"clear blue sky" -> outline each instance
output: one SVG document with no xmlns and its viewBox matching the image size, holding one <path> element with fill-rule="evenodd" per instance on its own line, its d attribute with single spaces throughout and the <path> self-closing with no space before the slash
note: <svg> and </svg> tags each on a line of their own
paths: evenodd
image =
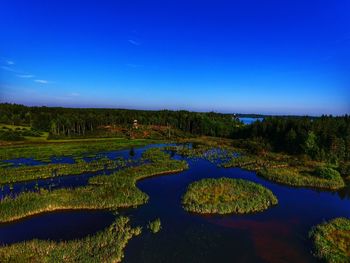
<svg viewBox="0 0 350 263">
<path fill-rule="evenodd" d="M 70 1 L 0 0 L 0 101 L 36 105 L 82 107 L 103 107 L 149 109 L 182 109 L 206 111 L 277 114 L 339 114 L 350 113 L 350 0 L 279 0 L 203 1 L 180 0 L 144 1 L 122 0 Z"/>
</svg>

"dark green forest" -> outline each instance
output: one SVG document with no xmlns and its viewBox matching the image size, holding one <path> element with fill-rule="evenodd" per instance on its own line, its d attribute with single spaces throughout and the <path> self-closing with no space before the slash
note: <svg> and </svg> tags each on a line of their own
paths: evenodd
<svg viewBox="0 0 350 263">
<path fill-rule="evenodd" d="M 224 114 L 211 112 L 205 113 L 198 112 L 161 110 L 157 111 L 118 109 L 104 109 L 45 107 L 29 107 L 22 105 L 3 103 L 0 107 L 0 123 L 15 125 L 24 125 L 31 126 L 33 132 L 47 131 L 52 135 L 67 136 L 84 136 L 95 132 L 100 126 L 117 125 L 132 128 L 133 119 L 137 119 L 140 125 L 153 125 L 168 126 L 196 136 L 213 136 L 234 139 L 235 143 L 241 146 L 249 148 L 257 153 L 269 151 L 285 152 L 291 154 L 306 155 L 313 159 L 320 160 L 326 160 L 334 162 L 350 160 L 350 119 L 348 115 L 337 117 L 330 116 L 312 117 L 283 116 L 277 117 L 265 117 L 263 121 L 258 121 L 250 125 L 244 125 L 231 114 Z"/>
<path fill-rule="evenodd" d="M 29 125 L 36 130 L 47 131 L 52 134 L 69 136 L 74 135 L 85 135 L 95 131 L 98 127 L 108 125 L 114 125 L 131 126 L 135 118 L 142 125 L 154 125 L 171 126 L 172 128 L 181 130 L 196 135 L 205 135 L 223 137 L 228 137 L 233 133 L 234 127 L 240 123 L 236 120 L 233 120 L 232 115 L 211 112 L 209 113 L 203 113 L 184 111 L 175 111 L 163 110 L 155 111 L 137 110 L 115 109 L 90 109 L 68 108 L 40 107 L 27 107 L 22 105 L 12 104 L 0 104 L 0 123 L 5 123 L 15 125 Z"/>
<path fill-rule="evenodd" d="M 267 117 L 262 121 L 258 121 L 250 125 L 236 129 L 232 137 L 234 139 L 252 139 L 255 144 L 255 149 L 259 151 L 269 150 L 280 151 L 292 154 L 305 154 L 309 156 L 313 159 L 322 160 L 329 160 L 333 162 L 340 160 L 350 160 L 350 117 L 346 115 L 341 117 L 323 116 L 318 118 L 300 117 Z"/>
</svg>

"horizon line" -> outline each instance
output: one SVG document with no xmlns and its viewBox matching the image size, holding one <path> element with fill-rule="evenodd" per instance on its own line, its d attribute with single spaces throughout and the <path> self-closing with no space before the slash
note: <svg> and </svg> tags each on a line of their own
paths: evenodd
<svg viewBox="0 0 350 263">
<path fill-rule="evenodd" d="M 102 106 L 94 106 L 90 107 L 86 106 L 59 106 L 37 105 L 31 105 L 19 103 L 11 102 L 0 102 L 0 104 L 10 104 L 19 105 L 27 107 L 34 107 L 41 108 L 39 107 L 54 108 L 77 109 L 98 109 L 123 110 L 146 111 L 185 111 L 199 113 L 214 113 L 230 115 L 244 115 L 251 116 L 256 115 L 254 116 L 283 117 L 303 117 L 316 118 L 324 116 L 343 117 L 348 116 L 350 113 L 338 114 L 340 115 L 330 114 L 321 114 L 317 115 L 303 114 L 297 115 L 299 114 L 275 114 L 253 113 L 231 112 L 223 112 L 212 110 L 201 110 L 179 109 L 172 109 L 164 108 L 154 109 L 125 107 L 125 108 L 114 107 Z"/>
</svg>

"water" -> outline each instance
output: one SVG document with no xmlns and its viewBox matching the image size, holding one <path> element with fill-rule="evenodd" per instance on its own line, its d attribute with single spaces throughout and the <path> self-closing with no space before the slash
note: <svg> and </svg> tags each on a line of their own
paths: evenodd
<svg viewBox="0 0 350 263">
<path fill-rule="evenodd" d="M 150 199 L 148 203 L 139 207 L 119 210 L 120 214 L 130 216 L 132 225 L 143 225 L 143 233 L 129 242 L 125 250 L 124 262 L 303 262 L 318 262 L 311 254 L 312 245 L 308 237 L 308 232 L 312 226 L 335 217 L 343 216 L 350 217 L 350 192 L 348 188 L 337 192 L 330 192 L 304 188 L 295 188 L 274 183 L 257 176 L 254 172 L 247 171 L 237 168 L 219 168 L 214 164 L 202 159 L 188 161 L 190 166 L 189 170 L 180 173 L 150 178 L 139 181 L 136 185 L 149 195 Z M 181 198 L 190 182 L 209 177 L 217 178 L 221 177 L 240 178 L 259 183 L 270 189 L 278 198 L 279 204 L 263 212 L 246 215 L 211 216 L 202 216 L 189 213 L 183 210 L 181 204 Z M 113 222 L 116 215 L 108 211 L 60 211 L 32 217 L 12 223 L 0 225 L 0 242 L 7 244 L 35 238 L 57 240 L 69 240 L 75 238 L 80 238 L 103 229 Z M 162 230 L 156 234 L 150 233 L 146 227 L 148 222 L 159 217 L 162 223 Z M 182 159 L 178 155 L 173 158 Z"/>
<path fill-rule="evenodd" d="M 264 119 L 262 118 L 246 117 L 242 117 L 238 118 L 238 119 L 244 123 L 242 124 L 244 124 L 248 125 L 253 123 L 259 120 L 260 121 L 261 121 Z"/>
<path fill-rule="evenodd" d="M 35 238 L 38 239 L 54 240 L 58 241 L 65 240 L 70 240 L 78 238 L 83 238 L 88 235 L 92 235 L 101 230 L 111 225 L 115 218 L 115 215 L 111 212 L 101 210 L 97 211 L 75 210 L 76 211 L 53 212 L 31 217 L 12 223 L 0 224 L 0 242 L 4 244 L 11 244 L 20 241 L 31 240 Z"/>
<path fill-rule="evenodd" d="M 310 189 L 289 187 L 275 184 L 258 177 L 255 173 L 236 168 L 229 169 L 219 168 L 205 160 L 190 161 L 190 170 L 179 174 L 147 179 L 138 183 L 139 188 L 150 195 L 150 202 L 136 210 L 130 210 L 129 214 L 133 220 L 140 223 L 160 217 L 163 229 L 157 235 L 147 234 L 131 241 L 126 248 L 125 262 L 282 262 L 316 262 L 311 253 L 312 245 L 308 238 L 308 232 L 312 226 L 335 217 L 342 216 L 350 217 L 350 199 L 348 195 L 341 199 L 341 195 L 335 192 L 323 192 Z M 188 184 L 199 179 L 209 177 L 225 177 L 245 179 L 262 184 L 272 190 L 279 200 L 279 204 L 261 213 L 246 215 L 212 216 L 203 216 L 191 214 L 183 210 L 181 206 L 181 197 L 184 193 Z"/>
</svg>

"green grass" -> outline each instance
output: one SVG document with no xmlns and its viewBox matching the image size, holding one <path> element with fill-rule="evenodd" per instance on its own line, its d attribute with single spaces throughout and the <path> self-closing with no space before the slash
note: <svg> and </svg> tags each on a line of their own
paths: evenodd
<svg viewBox="0 0 350 263">
<path fill-rule="evenodd" d="M 204 214 L 223 214 L 236 213 L 241 214 L 262 211 L 273 205 L 277 204 L 278 200 L 270 190 L 258 184 L 246 180 L 225 178 L 213 179 L 204 179 L 190 184 L 182 199 L 182 203 L 185 210 L 192 212 Z"/>
<path fill-rule="evenodd" d="M 39 262 L 120 262 L 124 256 L 123 251 L 129 240 L 141 233 L 141 227 L 136 227 L 134 228 L 130 226 L 128 217 L 118 217 L 114 223 L 104 230 L 94 235 L 81 239 L 63 242 L 58 242 L 34 239 L 36 240 L 27 241 L 6 246 L 0 247 L 0 261 L 4 263 L 17 262 L 30 262 L 34 263 Z"/>
<path fill-rule="evenodd" d="M 124 160 L 116 160 L 103 159 L 89 162 L 82 161 L 72 164 L 52 164 L 36 166 L 25 166 L 7 169 L 7 168 L 0 168 L 0 184 L 6 184 L 25 181 L 41 179 L 50 178 L 56 176 L 71 175 L 75 175 L 87 172 L 94 172 L 106 169 L 110 170 L 125 166 L 126 164 Z"/>
<path fill-rule="evenodd" d="M 350 219 L 344 218 L 337 218 L 328 222 L 315 226 L 310 232 L 310 236 L 314 242 L 315 250 L 315 255 L 319 258 L 324 260 L 327 262 L 335 263 L 350 262 Z"/>
<path fill-rule="evenodd" d="M 159 218 L 155 219 L 155 220 L 148 223 L 147 228 L 153 233 L 158 233 L 161 229 L 161 222 Z"/>
<path fill-rule="evenodd" d="M 71 189 L 60 189 L 51 191 L 41 190 L 38 192 L 28 192 L 22 193 L 13 199 L 8 197 L 0 201 L 0 222 L 7 222 L 17 220 L 29 216 L 50 211 L 72 209 L 116 209 L 120 207 L 127 207 L 140 205 L 148 201 L 148 196 L 137 188 L 135 184 L 137 180 L 147 177 L 181 171 L 188 168 L 187 162 L 183 161 L 172 160 L 169 155 L 163 153 L 158 149 L 152 149 L 144 154 L 153 161 L 136 167 L 125 168 L 111 175 L 102 175 L 90 178 L 88 186 Z M 149 152 L 153 152 L 155 156 L 149 157 Z"/>
<path fill-rule="evenodd" d="M 31 143 L 8 145 L 0 146 L 0 160 L 5 160 L 17 158 L 26 158 L 43 159 L 55 156 L 80 156 L 83 154 L 96 154 L 94 153 L 123 149 L 133 147 L 139 147 L 154 143 L 159 143 L 159 140 L 137 139 L 130 140 L 123 138 L 101 138 L 97 139 L 85 139 L 63 140 L 41 143 Z"/>
</svg>

